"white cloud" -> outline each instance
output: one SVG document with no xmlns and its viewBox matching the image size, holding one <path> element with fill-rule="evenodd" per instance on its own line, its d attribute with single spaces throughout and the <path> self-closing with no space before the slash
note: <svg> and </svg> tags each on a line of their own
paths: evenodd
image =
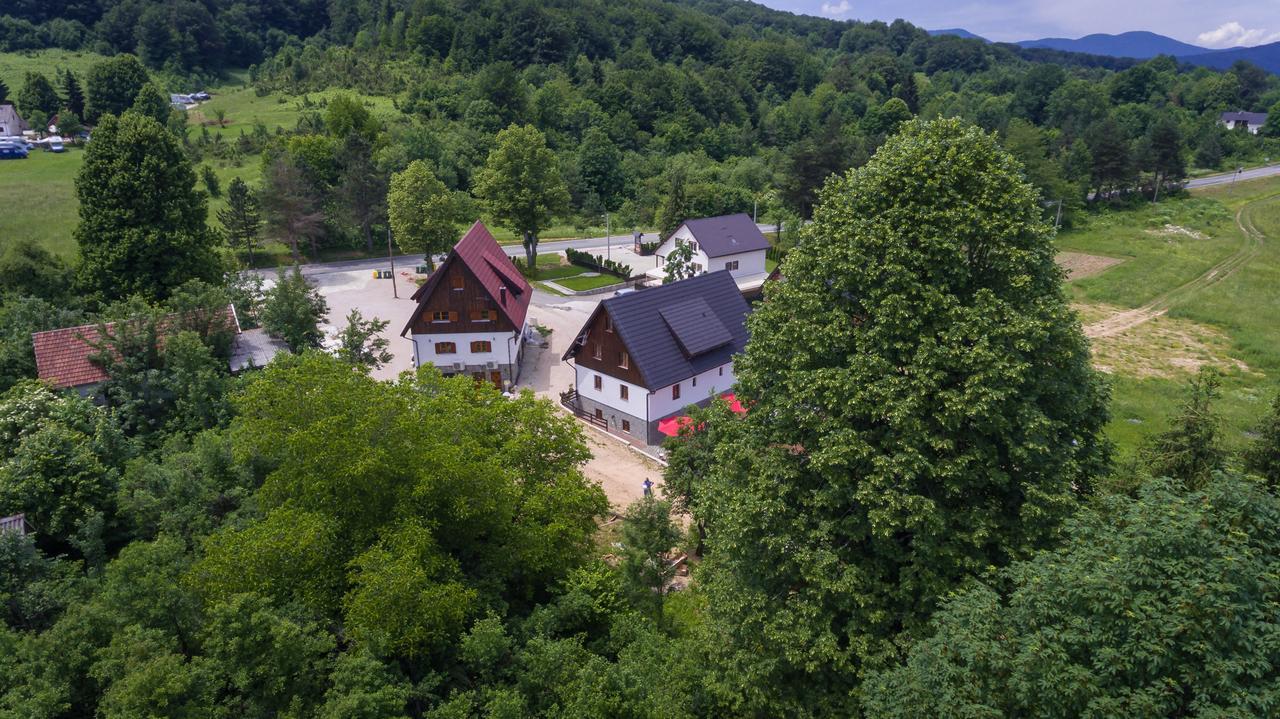
<svg viewBox="0 0 1280 719">
<path fill-rule="evenodd" d="M 824 2 L 821 7 L 822 14 L 836 17 L 846 15 L 851 9 L 851 3 L 847 0 L 840 0 L 840 3 L 832 3 Z"/>
<path fill-rule="evenodd" d="M 1262 28 L 1245 28 L 1240 22 L 1232 21 L 1226 23 L 1211 31 L 1204 32 L 1198 35 L 1197 40 L 1199 44 L 1212 48 L 1224 48 L 1238 46 L 1253 46 L 1280 41 L 1280 32 L 1272 32 Z"/>
</svg>

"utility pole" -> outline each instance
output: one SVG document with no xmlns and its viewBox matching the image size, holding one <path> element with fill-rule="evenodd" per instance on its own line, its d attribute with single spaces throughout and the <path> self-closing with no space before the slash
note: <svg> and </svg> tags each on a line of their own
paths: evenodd
<svg viewBox="0 0 1280 719">
<path fill-rule="evenodd" d="M 1057 209 L 1055 223 L 1055 233 L 1060 227 L 1062 212 L 1062 200 L 1058 198 L 1057 203 Z"/>
<path fill-rule="evenodd" d="M 392 237 L 390 228 L 388 225 L 387 234 L 388 255 L 391 269 L 391 275 L 393 290 L 393 298 L 398 299 L 398 294 L 395 275 L 394 256 L 392 250 Z"/>
<path fill-rule="evenodd" d="M 610 215 L 606 212 L 605 216 L 606 222 L 607 259 L 611 259 L 611 232 Z"/>
<path fill-rule="evenodd" d="M 753 197 L 753 210 L 752 217 L 753 223 L 757 223 L 758 221 L 757 217 L 758 213 L 758 198 Z"/>
</svg>

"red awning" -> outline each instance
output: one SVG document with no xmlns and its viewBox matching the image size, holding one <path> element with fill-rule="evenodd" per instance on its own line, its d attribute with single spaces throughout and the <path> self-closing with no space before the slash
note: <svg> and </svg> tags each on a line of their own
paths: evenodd
<svg viewBox="0 0 1280 719">
<path fill-rule="evenodd" d="M 747 411 L 732 392 L 721 395 L 721 398 L 728 403 L 730 410 L 737 414 L 745 414 Z"/>
<path fill-rule="evenodd" d="M 686 415 L 679 415 L 658 421 L 658 431 L 670 437 L 677 437 L 681 429 L 691 423 L 691 418 Z M 737 414 L 745 414 L 747 411 L 737 399 L 734 393 L 726 393 L 720 396 L 728 404 L 731 411 Z"/>
<path fill-rule="evenodd" d="M 680 429 L 692 421 L 687 415 L 679 415 L 660 420 L 658 424 L 658 431 L 668 436 L 673 437 L 678 436 Z"/>
</svg>

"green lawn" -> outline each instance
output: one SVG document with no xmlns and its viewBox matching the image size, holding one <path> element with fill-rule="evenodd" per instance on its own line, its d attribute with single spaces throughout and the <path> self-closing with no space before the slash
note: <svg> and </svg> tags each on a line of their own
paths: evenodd
<svg viewBox="0 0 1280 719">
<path fill-rule="evenodd" d="M 1226 440 L 1234 448 L 1241 447 L 1277 389 L 1280 370 L 1280 212 L 1280 178 L 1239 183 L 1235 188 L 1207 188 L 1188 198 L 1171 199 L 1131 212 L 1108 212 L 1089 218 L 1085 227 L 1061 234 L 1059 244 L 1063 249 L 1122 258 L 1126 261 L 1098 275 L 1075 282 L 1069 287 L 1074 300 L 1092 311 L 1094 304 L 1133 309 L 1193 279 L 1244 246 L 1243 233 L 1236 227 L 1235 214 L 1241 208 L 1267 238 L 1260 252 L 1237 272 L 1181 299 L 1158 321 L 1115 337 L 1094 339 L 1095 350 L 1122 359 L 1109 375 L 1112 392 L 1112 420 L 1108 430 L 1123 454 L 1135 450 L 1151 433 L 1162 430 L 1182 399 L 1192 369 L 1179 372 L 1150 372 L 1150 359 L 1162 355 L 1197 354 L 1191 347 L 1203 333 L 1222 339 L 1210 353 L 1224 374 L 1223 395 L 1218 407 L 1226 422 Z M 1173 333 L 1151 339 L 1157 325 Z M 1156 346 L 1139 347 L 1135 343 L 1156 341 Z"/>
<path fill-rule="evenodd" d="M 584 291 L 621 283 L 625 281 L 615 276 L 603 273 L 596 276 L 589 276 L 579 275 L 562 279 L 556 280 L 556 283 L 568 289 L 575 291 Z"/>
<path fill-rule="evenodd" d="M 32 71 L 44 73 L 52 83 L 56 80 L 56 71 L 60 69 L 69 69 L 75 72 L 83 87 L 86 75 L 90 66 L 106 57 L 91 52 L 59 50 L 41 50 L 21 53 L 0 53 L 0 77 L 10 89 L 10 97 L 14 97 L 23 86 L 26 72 Z"/>
<path fill-rule="evenodd" d="M 77 248 L 72 235 L 78 219 L 73 177 L 83 161 L 83 149 L 69 148 L 65 153 L 53 153 L 34 149 L 26 160 L 7 160 L 0 163 L 0 212 L 0 238 L 32 238 L 59 256 L 70 259 L 75 256 Z"/>
</svg>

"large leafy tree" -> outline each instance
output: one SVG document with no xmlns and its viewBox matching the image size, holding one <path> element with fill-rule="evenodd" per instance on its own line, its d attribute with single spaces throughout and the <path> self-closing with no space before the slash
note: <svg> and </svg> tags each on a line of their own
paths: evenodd
<svg viewBox="0 0 1280 719">
<path fill-rule="evenodd" d="M 149 80 L 146 70 L 138 59 L 132 55 L 124 54 L 101 61 L 91 67 L 87 76 L 84 119 L 89 122 L 100 122 L 103 115 L 110 114 L 119 115 L 132 106 L 139 93 Z"/>
<path fill-rule="evenodd" d="M 276 282 L 265 294 L 261 316 L 262 325 L 269 334 L 284 341 L 292 353 L 299 353 L 306 349 L 320 348 L 325 335 L 320 326 L 327 316 L 328 306 L 323 296 L 309 284 L 296 264 L 291 271 L 279 270 Z"/>
<path fill-rule="evenodd" d="M 494 148 L 475 177 L 474 193 L 482 200 L 495 219 L 521 236 L 529 268 L 535 266 L 539 233 L 549 225 L 555 215 L 568 210 L 569 194 L 561 173 L 556 155 L 547 147 L 544 135 L 532 125 L 513 125 L 497 134 Z"/>
<path fill-rule="evenodd" d="M 158 300 L 189 279 L 218 280 L 222 269 L 216 250 L 216 235 L 207 229 L 205 196 L 195 188 L 195 174 L 177 139 L 153 119 L 127 112 L 122 118 L 106 117 L 101 121 L 85 151 L 83 165 L 76 178 L 80 220 L 74 233 L 80 249 L 80 281 L 84 287 L 109 300 L 136 294 Z"/>
<path fill-rule="evenodd" d="M 41 544 L 65 550 L 92 515 L 112 513 L 111 498 L 119 468 L 131 453 L 114 422 L 85 399 L 72 395 L 59 395 L 46 386 L 32 381 L 22 381 L 0 396 L 0 485 L 0 516 L 25 512 L 28 522 L 39 532 Z"/>
<path fill-rule="evenodd" d="M 482 616 L 486 609 L 527 603 L 588 555 L 597 518 L 608 508 L 602 491 L 583 476 L 579 468 L 588 456 L 578 428 L 548 403 L 529 394 L 499 402 L 496 390 L 461 379 L 445 380 L 429 367 L 394 384 L 375 381 L 333 356 L 311 353 L 277 362 L 259 374 L 235 399 L 239 413 L 232 430 L 237 457 L 254 458 L 268 473 L 256 500 L 265 514 L 259 521 L 215 534 L 192 578 L 205 596 L 220 599 L 253 590 L 281 602 L 294 600 L 344 622 L 345 633 L 374 652 L 410 658 L 430 658 L 458 636 L 469 617 Z"/>
<path fill-rule="evenodd" d="M 898 633 L 919 633 L 938 600 L 962 579 L 1026 556 L 1061 537 L 1061 525 L 1107 460 L 1105 387 L 1090 366 L 1087 343 L 1063 293 L 1049 228 L 1018 165 L 990 136 L 956 119 L 907 124 L 867 165 L 828 182 L 812 224 L 782 266 L 788 281 L 768 286 L 766 301 L 748 320 L 753 339 L 735 364 L 739 395 L 752 404 L 745 421 L 730 423 L 698 505 L 715 507 L 708 526 L 710 610 L 728 642 L 728 664 L 754 676 L 743 699 L 763 712 L 847 712 L 860 672 L 890 660 Z"/>
<path fill-rule="evenodd" d="M 61 105 L 61 101 L 53 86 L 44 74 L 37 72 L 27 72 L 24 79 L 24 85 L 18 92 L 16 97 L 18 109 L 28 116 L 40 113 L 47 119 L 57 112 Z"/>
<path fill-rule="evenodd" d="M 869 682 L 866 716 L 897 717 L 1263 716 L 1273 714 L 1280 700 L 1280 507 L 1278 498 L 1251 480 L 1219 475 L 1202 489 L 1188 494 L 1176 480 L 1151 480 L 1134 497 L 1108 496 L 1068 526 L 1066 545 L 1005 569 L 991 584 L 975 584 L 947 602 L 932 623 L 935 634 L 912 648 L 906 663 Z"/>
<path fill-rule="evenodd" d="M 454 196 L 435 176 L 425 162 L 416 159 L 404 170 L 393 175 L 387 197 L 389 219 L 394 239 L 402 252 L 422 254 L 429 267 L 434 269 L 434 256 L 448 250 L 457 239 L 458 208 Z"/>
</svg>

